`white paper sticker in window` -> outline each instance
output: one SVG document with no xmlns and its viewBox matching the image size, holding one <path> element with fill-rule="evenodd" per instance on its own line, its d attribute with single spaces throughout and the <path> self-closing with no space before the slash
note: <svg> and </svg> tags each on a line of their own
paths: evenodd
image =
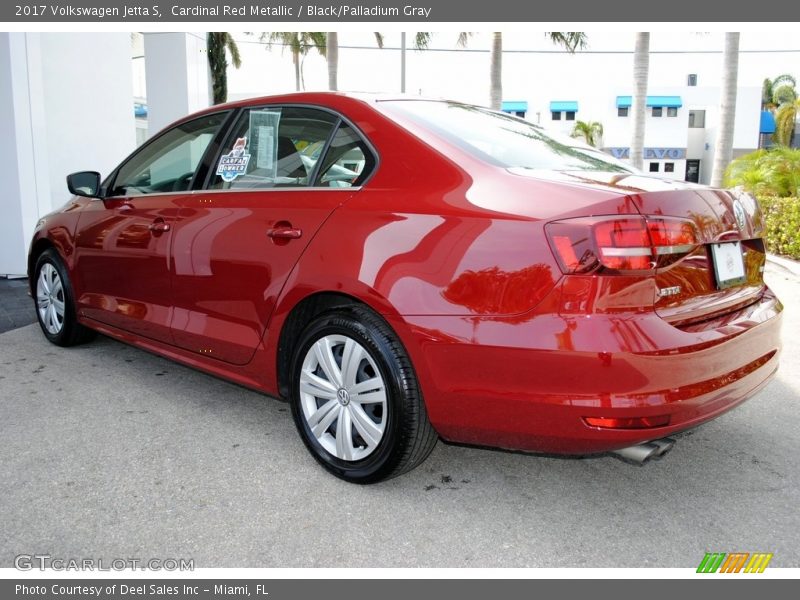
<svg viewBox="0 0 800 600">
<path fill-rule="evenodd" d="M 251 147 L 255 151 L 257 169 L 263 174 L 274 179 L 277 175 L 278 130 L 281 115 L 280 111 L 264 111 L 251 111 L 249 117 L 249 130 L 252 142 Z"/>
</svg>

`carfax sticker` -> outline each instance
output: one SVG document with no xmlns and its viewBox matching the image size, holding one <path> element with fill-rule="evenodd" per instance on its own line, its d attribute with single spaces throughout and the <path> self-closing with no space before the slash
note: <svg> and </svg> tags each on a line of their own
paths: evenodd
<svg viewBox="0 0 800 600">
<path fill-rule="evenodd" d="M 247 137 L 242 137 L 237 139 L 230 153 L 221 156 L 218 165 L 216 173 L 226 182 L 230 182 L 236 179 L 237 177 L 245 174 L 251 155 L 246 151 L 247 141 Z"/>
</svg>

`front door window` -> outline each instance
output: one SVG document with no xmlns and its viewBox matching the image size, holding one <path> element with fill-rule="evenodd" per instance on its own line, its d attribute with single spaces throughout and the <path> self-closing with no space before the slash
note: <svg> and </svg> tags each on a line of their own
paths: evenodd
<svg viewBox="0 0 800 600">
<path fill-rule="evenodd" d="M 156 193 L 168 193 L 185 191 L 189 189 L 196 170 L 206 150 L 222 124 L 228 113 L 216 113 L 183 123 L 160 135 L 142 148 L 119 169 L 108 196 L 135 196 Z"/>
</svg>

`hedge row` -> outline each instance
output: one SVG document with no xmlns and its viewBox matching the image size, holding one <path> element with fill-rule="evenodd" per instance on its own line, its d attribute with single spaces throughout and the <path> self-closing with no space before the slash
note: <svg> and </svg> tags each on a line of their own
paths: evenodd
<svg viewBox="0 0 800 600">
<path fill-rule="evenodd" d="M 800 197 L 767 197 L 758 197 L 758 199 L 765 216 L 766 224 L 766 243 L 769 252 L 800 260 Z"/>
</svg>

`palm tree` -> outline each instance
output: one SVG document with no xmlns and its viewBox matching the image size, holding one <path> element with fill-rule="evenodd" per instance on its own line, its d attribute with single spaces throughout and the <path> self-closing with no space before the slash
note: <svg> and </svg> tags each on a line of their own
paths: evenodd
<svg viewBox="0 0 800 600">
<path fill-rule="evenodd" d="M 711 187 L 722 187 L 724 180 L 725 171 L 731 161 L 734 129 L 737 89 L 739 42 L 740 33 L 725 33 L 725 45 L 723 57 L 723 76 L 721 94 L 719 122 L 716 139 L 712 174 L 710 183 Z"/>
<path fill-rule="evenodd" d="M 780 146 L 791 147 L 797 120 L 798 114 L 800 114 L 800 99 L 795 98 L 793 101 L 783 103 L 778 109 L 775 120 L 776 122 L 776 129 L 773 138 Z"/>
<path fill-rule="evenodd" d="M 639 169 L 643 168 L 643 160 L 645 128 L 646 101 L 649 71 L 649 44 L 650 36 L 649 32 L 641 32 L 636 34 L 635 43 L 633 71 L 634 88 L 632 102 L 632 125 L 631 141 L 629 153 L 630 161 L 635 168 Z"/>
<path fill-rule="evenodd" d="M 334 91 L 338 90 L 338 52 L 339 48 L 338 41 L 338 32 L 328 32 L 326 35 L 327 61 L 328 71 L 328 84 L 329 90 Z M 378 32 L 374 32 L 375 38 L 378 48 L 383 48 L 384 44 L 384 35 Z"/>
<path fill-rule="evenodd" d="M 490 56 L 490 107 L 500 111 L 502 103 L 502 32 L 493 32 L 492 37 L 492 42 Z M 545 35 L 555 44 L 563 47 L 570 53 L 574 53 L 576 49 L 586 47 L 587 39 L 585 32 L 546 32 Z"/>
<path fill-rule="evenodd" d="M 277 43 L 289 48 L 291 52 L 295 71 L 296 89 L 299 92 L 303 86 L 302 65 L 301 59 L 305 57 L 312 49 L 316 49 L 322 57 L 326 57 L 327 51 L 326 33 L 322 32 L 269 32 L 267 33 L 262 33 L 260 38 L 262 42 L 266 40 L 268 48 Z"/>
<path fill-rule="evenodd" d="M 785 98 L 787 89 L 794 92 L 796 87 L 796 79 L 792 76 L 788 74 L 782 74 L 772 79 L 766 78 L 763 83 L 762 88 L 762 110 L 775 110 L 781 102 L 781 98 Z"/>
<path fill-rule="evenodd" d="M 241 67 L 241 58 L 237 44 L 230 33 L 224 32 L 208 32 L 207 37 L 207 46 L 208 60 L 212 84 L 213 104 L 219 104 L 227 101 L 227 72 L 228 64 L 226 51 L 230 53 L 232 64 L 237 69 Z"/>
<path fill-rule="evenodd" d="M 583 137 L 587 144 L 595 148 L 603 134 L 603 125 L 599 122 L 595 121 L 589 122 L 578 120 L 575 124 L 570 137 L 577 138 Z"/>
<path fill-rule="evenodd" d="M 502 105 L 502 32 L 492 32 L 492 42 L 490 54 L 490 107 L 495 110 L 500 110 Z"/>
</svg>

